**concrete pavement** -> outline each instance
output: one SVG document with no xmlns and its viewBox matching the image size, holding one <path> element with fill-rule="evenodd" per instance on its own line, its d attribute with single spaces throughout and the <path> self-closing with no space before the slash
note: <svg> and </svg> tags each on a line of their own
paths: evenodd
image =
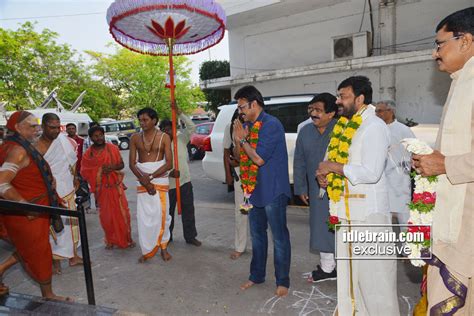
<svg viewBox="0 0 474 316">
<path fill-rule="evenodd" d="M 291 283 L 290 294 L 285 299 L 272 296 L 275 289 L 272 246 L 270 241 L 267 271 L 267 282 L 242 292 L 238 285 L 247 280 L 251 256 L 249 251 L 236 261 L 228 259 L 233 246 L 234 229 L 233 193 L 226 193 L 226 186 L 204 176 L 200 161 L 194 161 L 190 163 L 194 189 L 198 238 L 204 243 L 200 248 L 184 243 L 180 217 L 176 217 L 174 240 L 168 249 L 174 258 L 169 262 L 163 262 L 159 256 L 143 264 L 136 262 L 140 255 L 136 222 L 136 202 L 135 181 L 130 171 L 126 170 L 127 195 L 132 215 L 132 235 L 138 246 L 133 249 L 105 251 L 103 241 L 103 233 L 96 213 L 87 215 L 88 232 L 97 305 L 152 315 L 247 315 L 264 314 L 287 315 L 331 315 L 336 305 L 336 281 L 326 281 L 315 285 L 307 283 L 301 274 L 313 270 L 318 259 L 316 255 L 309 253 L 308 211 L 304 208 L 288 207 L 288 222 L 292 246 Z M 406 261 L 398 261 L 398 291 L 401 314 L 408 315 L 419 297 L 419 283 L 422 275 Z M 81 303 L 87 303 L 87 299 L 82 268 L 68 266 L 63 261 L 63 275 L 54 276 L 53 287 L 58 294 L 71 296 Z M 39 289 L 17 265 L 5 274 L 4 280 L 13 292 L 40 295 Z M 8 247 L 4 243 L 0 245 L 0 261 L 8 255 Z M 121 153 L 128 166 L 128 150 Z"/>
</svg>

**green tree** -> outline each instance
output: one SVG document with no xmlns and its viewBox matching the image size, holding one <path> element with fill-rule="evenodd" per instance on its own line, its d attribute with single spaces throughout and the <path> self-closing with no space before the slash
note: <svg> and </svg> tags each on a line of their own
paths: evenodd
<svg viewBox="0 0 474 316">
<path fill-rule="evenodd" d="M 124 106 L 121 112 L 122 116 L 132 116 L 139 109 L 143 107 L 151 107 L 157 110 L 160 117 L 170 117 L 170 93 L 169 89 L 165 88 L 166 80 L 166 75 L 169 68 L 168 57 L 151 56 L 139 54 L 117 46 L 115 53 L 111 54 L 107 54 L 96 52 L 86 52 L 95 60 L 94 71 L 94 75 L 98 77 L 103 82 L 118 96 Z M 203 102 L 204 96 L 199 87 L 193 86 L 190 77 L 190 63 L 186 57 L 183 56 L 173 57 L 176 76 L 176 102 L 181 109 L 186 112 L 196 107 L 197 102 Z"/>
<path fill-rule="evenodd" d="M 26 22 L 16 30 L 0 29 L 0 101 L 8 101 L 8 109 L 29 109 L 35 107 L 28 101 L 28 95 L 38 106 L 49 92 L 58 87 L 58 98 L 72 104 L 83 90 L 88 90 L 78 111 L 88 113 L 94 121 L 104 117 L 119 117 L 121 109 L 120 100 L 110 87 L 99 80 L 92 77 L 90 69 L 78 53 L 67 44 L 58 44 L 56 41 L 58 34 L 47 29 L 42 30 L 41 33 L 35 31 L 33 22 Z"/>
<path fill-rule="evenodd" d="M 206 61 L 201 64 L 199 72 L 200 80 L 206 80 L 230 76 L 230 65 L 228 61 L 219 61 Z M 212 110 L 213 112 L 217 113 L 218 109 L 217 108 L 221 105 L 230 103 L 231 97 L 231 93 L 230 89 L 204 89 L 203 91 L 206 97 L 208 104 L 208 109 Z"/>
<path fill-rule="evenodd" d="M 11 108 L 26 109 L 33 107 L 28 100 L 28 95 L 38 104 L 45 98 L 47 93 L 57 87 L 61 88 L 61 98 L 67 100 L 74 100 L 79 94 L 85 83 L 90 79 L 83 61 L 79 55 L 66 44 L 58 44 L 55 40 L 59 35 L 45 28 L 40 34 L 34 30 L 34 24 L 26 22 L 16 30 L 0 29 L 0 99 L 9 102 Z"/>
</svg>

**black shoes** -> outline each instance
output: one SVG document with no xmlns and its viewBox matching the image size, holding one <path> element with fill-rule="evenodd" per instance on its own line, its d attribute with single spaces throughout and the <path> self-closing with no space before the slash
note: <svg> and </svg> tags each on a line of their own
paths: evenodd
<svg viewBox="0 0 474 316">
<path fill-rule="evenodd" d="M 202 242 L 201 242 L 195 238 L 194 238 L 190 240 L 187 240 L 186 242 L 187 244 L 191 244 L 197 247 L 200 247 L 202 244 Z"/>
<path fill-rule="evenodd" d="M 336 280 L 337 276 L 337 272 L 335 267 L 332 272 L 328 273 L 324 272 L 321 268 L 319 264 L 317 267 L 317 270 L 312 271 L 311 281 L 314 283 L 319 282 L 325 280 Z"/>
</svg>

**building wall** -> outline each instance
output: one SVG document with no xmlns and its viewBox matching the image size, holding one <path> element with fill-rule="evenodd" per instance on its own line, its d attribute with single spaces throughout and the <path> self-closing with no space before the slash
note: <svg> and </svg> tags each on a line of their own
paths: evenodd
<svg viewBox="0 0 474 316">
<path fill-rule="evenodd" d="M 347 0 L 347 1 L 323 8 L 229 30 L 231 76 L 322 63 L 331 61 L 332 37 L 370 30 L 369 13 L 365 14 L 361 25 L 364 0 Z M 366 75 L 371 79 L 374 89 L 374 100 L 385 99 L 394 99 L 398 104 L 397 111 L 400 118 L 411 118 L 420 123 L 438 123 L 449 87 L 450 79 L 448 75 L 437 71 L 433 61 L 374 69 L 350 73 L 337 73 L 283 80 L 276 80 L 255 84 L 266 95 L 275 95 L 326 91 L 334 93 L 339 82 L 350 75 Z M 445 16 L 455 11 L 472 5 L 472 0 L 398 0 L 395 7 L 382 7 L 379 12 L 379 0 L 372 0 L 374 15 L 374 55 L 425 49 L 432 46 L 436 24 Z M 233 87 L 231 91 L 236 92 L 238 87 Z M 401 45 L 391 46 L 394 42 Z"/>
</svg>

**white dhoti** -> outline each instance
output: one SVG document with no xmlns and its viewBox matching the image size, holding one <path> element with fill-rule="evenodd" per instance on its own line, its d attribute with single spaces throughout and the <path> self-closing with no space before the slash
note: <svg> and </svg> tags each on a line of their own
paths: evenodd
<svg viewBox="0 0 474 316">
<path fill-rule="evenodd" d="M 138 183 L 137 192 L 137 221 L 139 238 L 139 242 L 143 256 L 147 259 L 153 257 L 159 249 L 166 249 L 170 236 L 169 228 L 171 223 L 171 217 L 168 212 L 169 206 L 168 189 L 169 191 L 169 181 L 168 177 L 156 178 L 151 181 L 156 190 L 156 195 L 150 195 L 145 188 Z M 163 159 L 162 161 L 141 163 L 136 164 L 137 168 L 144 173 L 152 174 L 166 162 Z"/>
<path fill-rule="evenodd" d="M 353 315 L 353 309 L 355 308 L 355 315 L 361 315 L 374 316 L 379 315 L 396 316 L 400 315 L 397 294 L 397 261 L 393 258 L 388 260 L 373 260 L 369 259 L 357 260 L 337 260 L 337 269 L 338 315 Z M 391 224 L 391 220 L 388 214 L 375 213 L 368 216 L 365 221 L 351 221 L 352 224 L 369 225 L 376 225 Z M 337 257 L 351 257 L 349 250 L 348 243 L 343 243 L 343 229 L 341 228 L 337 233 Z M 384 232 L 390 227 L 374 227 L 362 227 L 372 232 Z M 347 220 L 341 219 L 342 224 L 347 224 Z M 349 263 L 352 262 L 352 271 Z"/>
<path fill-rule="evenodd" d="M 77 145 L 75 141 L 61 133 L 51 144 L 44 156 L 50 167 L 53 175 L 56 181 L 56 191 L 63 202 L 63 206 L 71 210 L 76 210 L 74 180 L 74 175 L 75 165 L 77 161 L 76 149 Z M 77 218 L 62 216 L 62 220 L 65 228 L 59 233 L 55 233 L 51 228 L 50 242 L 54 259 L 61 259 L 72 258 L 76 256 L 80 238 Z"/>
<path fill-rule="evenodd" d="M 61 216 L 64 225 L 64 229 L 59 233 L 55 233 L 51 228 L 50 241 L 51 247 L 53 255 L 53 259 L 59 260 L 60 259 L 70 259 L 77 256 L 77 250 L 80 245 L 80 239 L 78 223 L 78 219 L 73 217 Z M 68 195 L 62 198 L 63 202 L 63 206 L 71 210 L 76 210 L 75 197 L 75 192 L 73 191 Z"/>
</svg>

